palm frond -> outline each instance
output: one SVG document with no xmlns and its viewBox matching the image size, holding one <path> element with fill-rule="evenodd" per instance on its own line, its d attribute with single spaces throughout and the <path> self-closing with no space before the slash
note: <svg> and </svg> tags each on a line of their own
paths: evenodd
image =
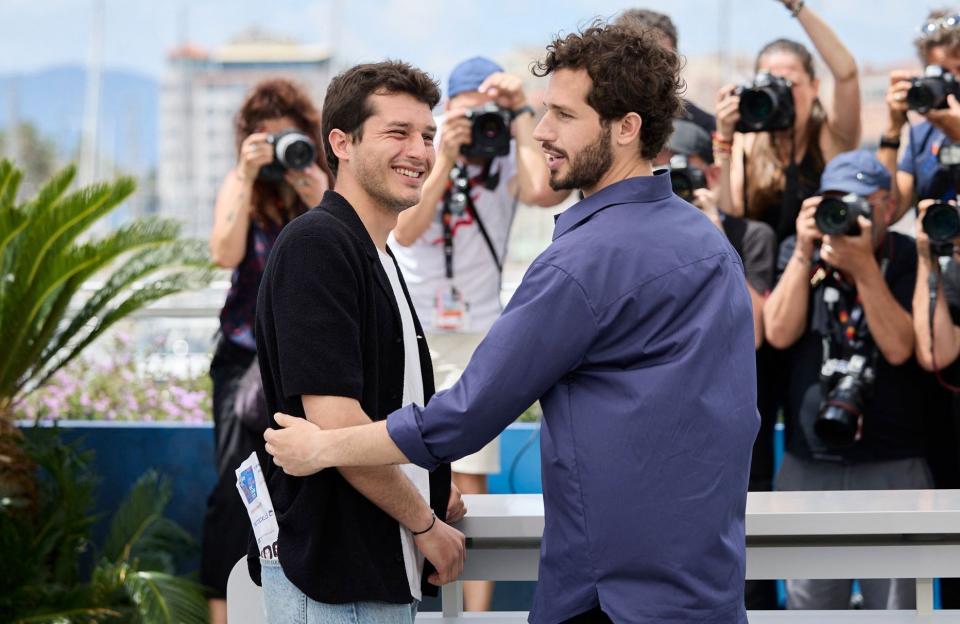
<svg viewBox="0 0 960 624">
<path fill-rule="evenodd" d="M 141 540 L 151 535 L 156 525 L 163 516 L 164 510 L 172 495 L 170 482 L 154 471 L 149 471 L 140 477 L 123 501 L 113 517 L 103 549 L 104 558 L 117 564 L 127 561 L 131 558 L 131 553 Z"/>
<path fill-rule="evenodd" d="M 0 162 L 0 207 L 13 206 L 16 200 L 17 193 L 22 179 L 22 172 L 16 169 L 11 161 L 5 159 Z"/>
<path fill-rule="evenodd" d="M 136 571 L 127 574 L 123 583 L 131 600 L 137 607 L 141 620 L 153 624 L 206 624 L 208 616 L 206 599 L 203 586 L 186 579 L 158 572 Z"/>
</svg>

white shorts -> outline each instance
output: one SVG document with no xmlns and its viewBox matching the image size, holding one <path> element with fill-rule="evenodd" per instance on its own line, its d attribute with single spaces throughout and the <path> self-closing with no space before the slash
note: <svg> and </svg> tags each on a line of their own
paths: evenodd
<svg viewBox="0 0 960 624">
<path fill-rule="evenodd" d="M 458 380 L 477 346 L 486 334 L 480 333 L 447 333 L 431 333 L 427 335 L 433 367 L 437 391 L 449 388 Z M 496 474 L 500 472 L 500 453 L 499 436 L 476 453 L 453 462 L 452 471 L 464 474 Z"/>
</svg>

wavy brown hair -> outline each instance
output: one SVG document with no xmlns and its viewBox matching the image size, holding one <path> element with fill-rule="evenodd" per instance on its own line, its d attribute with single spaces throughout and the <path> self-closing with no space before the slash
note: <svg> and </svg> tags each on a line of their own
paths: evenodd
<svg viewBox="0 0 960 624">
<path fill-rule="evenodd" d="M 778 152 L 778 137 L 770 132 L 764 132 L 757 135 L 747 161 L 746 176 L 747 184 L 745 214 L 752 218 L 760 218 L 765 207 L 778 202 L 786 183 L 785 168 L 780 159 Z M 825 162 L 819 141 L 822 126 L 826 121 L 828 115 L 818 97 L 814 102 L 804 136 L 789 139 L 797 142 L 795 146 L 802 144 L 810 155 L 817 170 L 822 170 Z M 789 39 L 777 39 L 764 47 L 757 56 L 754 70 L 758 73 L 761 59 L 766 55 L 772 53 L 785 53 L 795 56 L 801 61 L 804 71 L 813 81 L 816 77 L 813 56 L 803 44 Z"/>
<path fill-rule="evenodd" d="M 672 120 L 680 112 L 685 84 L 679 76 L 681 62 L 677 54 L 661 45 L 656 30 L 641 30 L 629 25 L 608 25 L 597 21 L 579 33 L 556 38 L 547 48 L 546 59 L 535 63 L 531 70 L 534 75 L 543 77 L 559 69 L 585 69 L 593 82 L 587 97 L 588 104 L 597 111 L 603 124 L 632 112 L 639 114 L 642 120 L 640 152 L 642 158 L 651 160 L 659 153 L 672 131 Z"/>
<path fill-rule="evenodd" d="M 259 125 L 266 120 L 288 117 L 294 121 L 298 130 L 309 136 L 316 146 L 316 163 L 328 178 L 329 187 L 333 188 L 333 177 L 325 159 L 319 114 L 305 90 L 289 80 L 279 78 L 260 81 L 248 94 L 234 120 L 235 141 L 238 157 L 242 143 L 247 137 L 256 132 Z M 291 220 L 309 209 L 286 181 L 274 182 L 258 180 L 254 184 L 252 194 L 252 218 L 263 224 L 268 218 L 265 207 L 272 205 L 278 207 L 285 221 Z"/>
</svg>

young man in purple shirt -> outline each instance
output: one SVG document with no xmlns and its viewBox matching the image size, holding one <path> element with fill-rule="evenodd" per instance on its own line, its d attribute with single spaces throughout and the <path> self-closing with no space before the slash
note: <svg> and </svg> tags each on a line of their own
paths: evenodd
<svg viewBox="0 0 960 624">
<path fill-rule="evenodd" d="M 745 572 L 744 515 L 751 450 L 759 424 L 751 305 L 739 256 L 703 213 L 672 194 L 669 174 L 653 174 L 651 161 L 664 145 L 680 102 L 679 59 L 650 36 L 619 26 L 597 25 L 553 42 L 537 73 L 551 76 L 544 102 L 548 108 L 535 133 L 548 160 L 553 188 L 580 188 L 585 198 L 558 217 L 552 244 L 531 266 L 501 318 L 493 326 L 456 385 L 432 398 L 426 407 L 410 405 L 392 413 L 385 422 L 327 432 L 303 420 L 277 415 L 278 429 L 266 432 L 267 448 L 284 471 L 302 476 L 333 466 L 413 462 L 428 469 L 479 449 L 539 398 L 545 411 L 541 434 L 545 515 L 539 579 L 530 622 L 596 621 L 639 622 L 747 622 L 742 598 Z"/>
</svg>

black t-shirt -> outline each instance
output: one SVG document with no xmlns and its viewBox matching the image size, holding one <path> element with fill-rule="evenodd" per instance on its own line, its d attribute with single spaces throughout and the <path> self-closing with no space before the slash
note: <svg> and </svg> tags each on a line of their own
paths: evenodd
<svg viewBox="0 0 960 624">
<path fill-rule="evenodd" d="M 304 417 L 301 395 L 332 395 L 357 399 L 368 417 L 379 421 L 401 406 L 405 362 L 399 310 L 376 248 L 355 211 L 341 195 L 328 190 L 319 206 L 291 222 L 281 233 L 267 262 L 257 302 L 256 334 L 258 355 L 268 410 Z M 278 553 L 286 577 L 312 600 L 328 603 L 367 601 L 408 603 L 412 600 L 404 566 L 398 523 L 349 485 L 336 468 L 303 478 L 289 476 L 270 463 L 265 474 L 279 524 Z M 430 475 L 431 505 L 439 518 L 444 518 L 450 489 L 450 466 L 444 466 Z M 428 401 L 434 390 L 432 367 L 422 329 L 414 311 L 425 397 Z M 259 559 L 252 539 L 248 560 L 253 578 L 259 580 Z M 435 596 L 436 589 L 424 584 L 424 590 Z M 401 277 L 404 294 L 410 306 L 409 295 Z"/>
<path fill-rule="evenodd" d="M 824 337 L 830 335 L 827 307 L 823 300 L 826 287 L 833 286 L 845 301 L 847 310 L 853 310 L 856 294 L 851 286 L 843 287 L 828 277 L 811 290 L 806 333 L 787 351 L 785 359 L 788 369 L 788 378 L 785 405 L 787 424 L 787 450 L 803 458 L 850 462 L 863 462 L 924 456 L 924 434 L 923 415 L 926 409 L 926 397 L 933 388 L 932 378 L 921 369 L 913 357 L 899 367 L 889 364 L 878 350 L 872 394 L 865 396 L 862 438 L 851 447 L 843 450 L 828 450 L 817 437 L 813 427 L 825 393 L 821 385 L 820 372 L 824 357 Z M 917 255 L 914 240 L 891 231 L 880 250 L 889 259 L 884 279 L 895 300 L 910 313 L 916 276 Z M 781 245 L 777 267 L 782 273 L 795 248 L 795 236 L 790 236 Z"/>
<path fill-rule="evenodd" d="M 953 489 L 960 488 L 960 393 L 953 392 L 938 384 L 936 393 L 931 394 L 931 408 L 926 419 L 928 431 L 928 447 L 927 458 L 930 465 L 936 487 Z M 954 325 L 960 325 L 960 263 L 954 258 L 949 264 L 942 277 L 944 295 Z M 960 357 L 944 368 L 940 375 L 944 382 L 955 387 L 960 386 Z M 943 365 L 943 361 L 938 361 L 938 365 Z"/>
<path fill-rule="evenodd" d="M 775 232 L 767 223 L 723 215 L 722 222 L 725 234 L 741 258 L 744 268 L 746 278 L 752 287 L 760 294 L 764 294 L 772 290 L 774 283 L 777 244 Z"/>
</svg>

